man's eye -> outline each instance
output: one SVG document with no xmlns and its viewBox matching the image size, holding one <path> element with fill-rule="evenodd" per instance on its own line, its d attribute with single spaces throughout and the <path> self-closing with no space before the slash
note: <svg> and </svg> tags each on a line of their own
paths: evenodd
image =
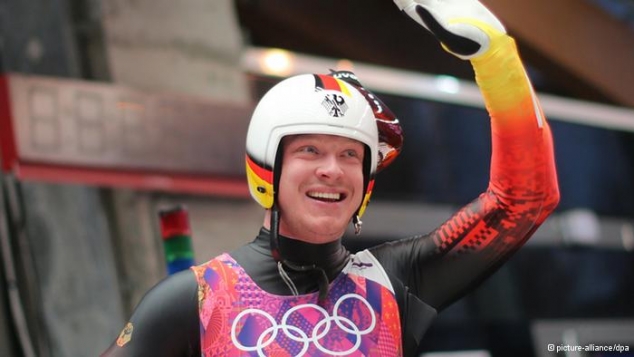
<svg viewBox="0 0 634 357">
<path fill-rule="evenodd" d="M 312 146 L 305 146 L 299 149 L 301 150 L 298 151 L 309 153 L 316 153 L 318 152 L 316 148 Z"/>
<path fill-rule="evenodd" d="M 358 155 L 357 151 L 353 150 L 346 150 L 345 153 L 346 156 L 349 157 L 359 157 L 359 153 Z"/>
</svg>

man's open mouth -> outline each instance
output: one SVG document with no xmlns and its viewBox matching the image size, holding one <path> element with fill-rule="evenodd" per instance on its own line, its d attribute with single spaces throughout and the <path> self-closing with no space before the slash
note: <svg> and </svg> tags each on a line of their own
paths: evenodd
<svg viewBox="0 0 634 357">
<path fill-rule="evenodd" d="M 307 194 L 310 198 L 325 202 L 339 202 L 346 198 L 345 194 L 337 193 L 315 192 L 308 192 Z"/>
</svg>

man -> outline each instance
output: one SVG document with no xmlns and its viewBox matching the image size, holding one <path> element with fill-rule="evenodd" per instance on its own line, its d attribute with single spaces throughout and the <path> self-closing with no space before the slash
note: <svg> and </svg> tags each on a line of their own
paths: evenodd
<svg viewBox="0 0 634 357">
<path fill-rule="evenodd" d="M 117 340 L 104 355 L 113 356 L 209 356 L 240 355 L 265 356 L 413 356 L 436 312 L 440 311 L 486 278 L 525 242 L 554 209 L 559 199 L 550 132 L 512 41 L 499 21 L 476 0 L 427 1 L 395 0 L 400 9 L 434 34 L 449 52 L 472 63 L 491 118 L 493 146 L 490 183 L 485 192 L 430 234 L 392 241 L 352 255 L 341 244 L 341 238 L 350 220 L 358 230 L 373 187 L 375 173 L 392 161 L 400 149 L 401 135 L 397 120 L 377 97 L 365 90 L 350 72 L 290 77 L 273 87 L 261 100 L 253 115 L 247 138 L 247 175 L 252 195 L 266 210 L 263 228 L 253 242 L 161 282 L 146 295 Z"/>
</svg>

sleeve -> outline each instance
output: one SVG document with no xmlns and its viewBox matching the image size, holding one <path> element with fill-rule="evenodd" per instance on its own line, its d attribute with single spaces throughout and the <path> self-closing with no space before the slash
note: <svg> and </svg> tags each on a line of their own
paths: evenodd
<svg viewBox="0 0 634 357">
<path fill-rule="evenodd" d="M 118 337 L 112 344 L 101 356 L 103 357 L 126 356 L 199 356 L 200 352 L 197 292 L 198 286 L 194 274 L 188 270 L 170 276 L 159 283 L 144 296 Z"/>
<path fill-rule="evenodd" d="M 410 292 L 439 311 L 465 294 L 491 274 L 528 240 L 535 231 L 554 210 L 559 202 L 559 193 L 554 162 L 553 145 L 550 130 L 520 59 L 513 39 L 504 33 L 493 37 L 491 48 L 484 54 L 471 60 L 491 121 L 492 139 L 492 154 L 489 185 L 479 197 L 461 209 L 434 231 L 428 234 L 385 243 L 370 250 L 385 268 L 403 282 Z"/>
</svg>

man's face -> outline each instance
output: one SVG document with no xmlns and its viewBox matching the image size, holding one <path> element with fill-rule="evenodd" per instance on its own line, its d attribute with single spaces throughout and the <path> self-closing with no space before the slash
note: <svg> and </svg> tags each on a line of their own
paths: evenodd
<svg viewBox="0 0 634 357">
<path fill-rule="evenodd" d="M 322 243 L 336 240 L 342 236 L 352 216 L 360 205 L 363 197 L 363 167 L 364 145 L 356 140 L 330 135 L 297 135 L 284 138 L 282 169 L 279 185 L 278 199 L 281 213 L 280 222 L 280 234 L 312 243 Z"/>
</svg>

